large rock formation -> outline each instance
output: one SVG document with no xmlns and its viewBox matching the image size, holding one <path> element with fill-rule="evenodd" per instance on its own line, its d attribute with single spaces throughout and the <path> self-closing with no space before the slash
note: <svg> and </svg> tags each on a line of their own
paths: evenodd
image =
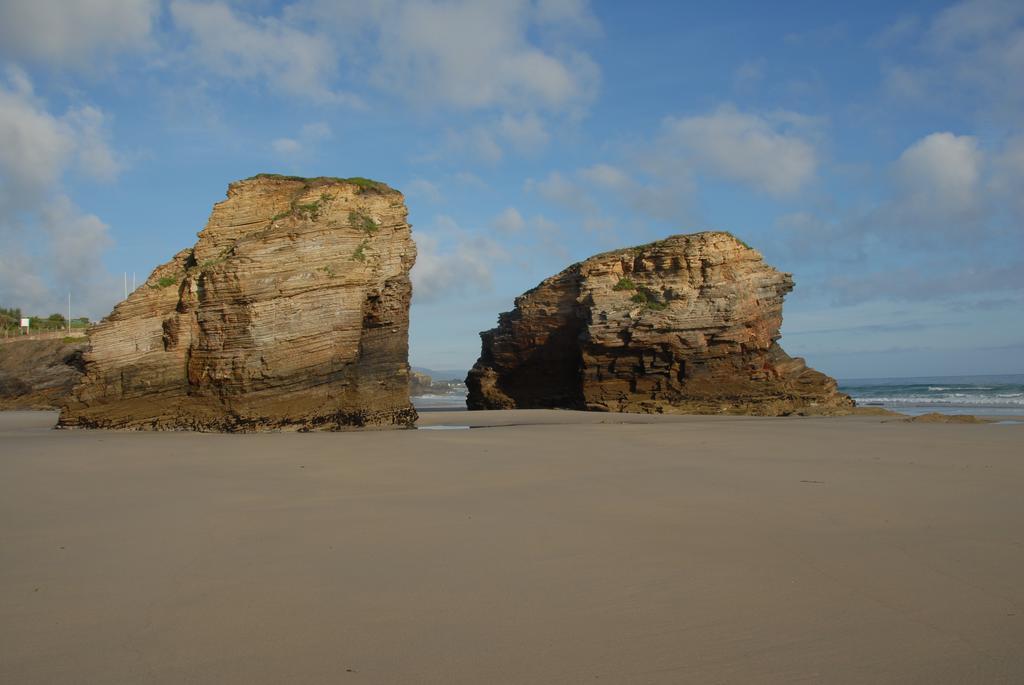
<svg viewBox="0 0 1024 685">
<path fill-rule="evenodd" d="M 283 430 L 334 430 L 358 427 L 409 427 L 417 417 L 409 401 L 408 315 L 411 292 L 409 273 L 416 256 L 402 195 L 388 186 L 364 179 L 302 178 L 261 175 L 229 185 L 227 199 L 217 204 L 197 243 L 155 269 L 146 282 L 90 332 L 91 349 L 85 356 L 85 376 L 63 409 L 59 425 L 69 427 L 235 431 Z"/>
<path fill-rule="evenodd" d="M 726 232 L 707 232 L 674 236 L 655 243 L 603 253 L 573 265 L 516 299 L 514 311 L 500 314 L 498 327 L 482 333 L 482 355 L 467 377 L 469 409 L 541 408 L 545 407 L 657 413 L 735 413 L 765 415 L 842 412 L 854 406 L 851 398 L 838 392 L 835 381 L 786 354 L 779 345 L 783 297 L 793 288 L 793 278 L 766 265 L 760 254 Z"/>
<path fill-rule="evenodd" d="M 0 410 L 28 409 L 33 410 L 56 409 L 67 398 L 82 374 L 83 353 L 87 346 L 85 337 L 55 337 L 48 339 L 16 339 L 0 342 Z"/>
</svg>

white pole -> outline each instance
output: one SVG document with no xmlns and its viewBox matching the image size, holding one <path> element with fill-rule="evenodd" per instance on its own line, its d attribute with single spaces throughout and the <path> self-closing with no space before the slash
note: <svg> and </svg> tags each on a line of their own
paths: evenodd
<svg viewBox="0 0 1024 685">
<path fill-rule="evenodd" d="M 68 297 L 68 311 L 67 326 L 67 330 L 70 337 L 71 331 L 71 294 L 69 290 Z"/>
<path fill-rule="evenodd" d="M 128 295 L 127 284 L 127 272 L 124 272 L 124 299 L 127 299 Z"/>
</svg>

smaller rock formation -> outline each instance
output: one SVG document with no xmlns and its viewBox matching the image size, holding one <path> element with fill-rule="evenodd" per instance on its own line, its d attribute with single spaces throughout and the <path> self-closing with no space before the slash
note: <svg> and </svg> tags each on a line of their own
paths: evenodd
<svg viewBox="0 0 1024 685">
<path fill-rule="evenodd" d="M 0 410 L 37 410 L 56 409 L 69 394 L 82 375 L 83 364 L 83 353 L 88 347 L 86 337 L 63 339 L 23 340 L 15 339 L 0 343 Z"/>
<path fill-rule="evenodd" d="M 516 299 L 514 311 L 500 314 L 498 327 L 482 333 L 482 354 L 467 378 L 469 409 L 556 408 L 655 413 L 727 413 L 765 415 L 800 413 L 842 413 L 853 407 L 853 400 L 838 391 L 835 380 L 806 366 L 802 359 L 789 357 L 778 344 L 784 295 L 793 288 L 793 278 L 766 265 L 760 254 L 726 232 L 709 232 L 674 236 L 655 243 L 603 253 L 567 268 Z"/>
<path fill-rule="evenodd" d="M 91 349 L 85 356 L 85 376 L 64 405 L 59 425 L 69 427 L 223 431 L 330 430 L 369 427 L 411 427 L 417 416 L 409 400 L 408 319 L 411 288 L 409 273 L 416 255 L 402 195 L 384 184 L 360 178 L 306 178 L 260 175 L 229 185 L 227 199 L 215 207 L 197 243 L 155 269 L 146 282 L 90 332 Z"/>
<path fill-rule="evenodd" d="M 460 380 L 456 379 L 448 380 L 435 380 L 428 374 L 418 371 L 412 370 L 410 380 L 410 396 L 417 397 L 428 395 L 451 395 L 464 394 L 465 390 L 464 383 Z"/>
<path fill-rule="evenodd" d="M 410 395 L 415 397 L 425 395 L 431 393 L 433 384 L 433 380 L 430 375 L 414 370 L 410 372 Z"/>
</svg>

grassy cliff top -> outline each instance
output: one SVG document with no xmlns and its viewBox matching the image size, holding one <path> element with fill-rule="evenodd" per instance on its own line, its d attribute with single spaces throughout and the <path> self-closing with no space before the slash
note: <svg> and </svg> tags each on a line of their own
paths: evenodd
<svg viewBox="0 0 1024 685">
<path fill-rule="evenodd" d="M 247 181 L 260 179 L 299 182 L 309 186 L 313 186 L 331 183 L 345 183 L 357 186 L 361 192 L 394 193 L 398 192 L 385 183 L 363 177 L 351 177 L 347 178 L 323 176 L 313 177 L 305 177 L 268 173 L 260 173 L 242 180 Z"/>
</svg>

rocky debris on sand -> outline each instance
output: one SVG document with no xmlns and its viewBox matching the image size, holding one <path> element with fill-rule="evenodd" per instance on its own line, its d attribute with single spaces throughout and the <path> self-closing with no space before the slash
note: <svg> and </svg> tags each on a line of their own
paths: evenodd
<svg viewBox="0 0 1024 685">
<path fill-rule="evenodd" d="M 765 264 L 761 254 L 726 232 L 708 232 L 675 236 L 650 244 L 603 253 L 571 266 L 516 299 L 514 311 L 500 314 L 498 327 L 482 333 L 482 354 L 467 378 L 469 409 L 543 408 L 547 407 L 627 412 L 777 415 L 847 413 L 854 405 L 831 378 L 788 356 L 779 345 L 783 298 L 794 287 L 792 277 Z"/>
<path fill-rule="evenodd" d="M 411 291 L 409 273 L 416 256 L 402 194 L 383 184 L 360 178 L 302 178 L 263 174 L 229 185 L 227 199 L 216 205 L 196 244 L 154 270 L 145 283 L 90 332 L 91 349 L 85 356 L 85 375 L 63 407 L 59 425 L 66 427 L 231 431 L 294 430 L 334 430 L 365 427 L 411 427 L 417 416 L 409 401 L 408 320 Z"/>
<path fill-rule="evenodd" d="M 957 414 L 943 414 L 936 412 L 931 412 L 920 415 L 907 417 L 901 421 L 913 423 L 935 423 L 958 424 L 979 424 L 992 423 L 992 420 L 971 415 Z"/>
</svg>

